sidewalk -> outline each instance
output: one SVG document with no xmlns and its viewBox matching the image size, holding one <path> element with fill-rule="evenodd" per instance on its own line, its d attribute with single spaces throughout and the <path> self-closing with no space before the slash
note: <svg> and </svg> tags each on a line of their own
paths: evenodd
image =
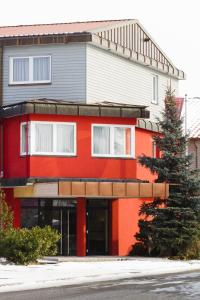
<svg viewBox="0 0 200 300">
<path fill-rule="evenodd" d="M 114 280 L 153 275 L 200 270 L 200 260 L 188 261 L 173 261 L 166 259 L 155 258 L 127 257 L 90 257 L 82 258 L 78 257 L 74 258 L 59 258 L 49 258 L 41 264 L 26 266 L 17 266 L 9 264 L 0 263 L 0 292 L 17 291 L 21 290 L 45 288 L 66 285 L 80 284 L 101 281 Z M 60 262 L 61 259 L 68 261 Z"/>
</svg>

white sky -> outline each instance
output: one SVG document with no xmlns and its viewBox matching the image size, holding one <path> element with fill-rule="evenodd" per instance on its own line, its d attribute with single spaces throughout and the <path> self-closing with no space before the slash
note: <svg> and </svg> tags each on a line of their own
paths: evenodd
<svg viewBox="0 0 200 300">
<path fill-rule="evenodd" d="M 64 0 L 36 0 L 32 1 L 28 0 L 1 0 L 0 19 L 0 26 L 39 23 L 49 23 L 93 20 L 135 18 L 139 20 L 140 22 L 151 35 L 156 42 L 172 61 L 176 67 L 186 72 L 188 80 L 180 82 L 179 95 L 184 96 L 186 92 L 189 97 L 200 96 L 200 79 L 199 75 L 200 63 L 199 57 L 200 53 L 200 0 L 104 0 L 74 0 L 70 1 Z"/>
</svg>

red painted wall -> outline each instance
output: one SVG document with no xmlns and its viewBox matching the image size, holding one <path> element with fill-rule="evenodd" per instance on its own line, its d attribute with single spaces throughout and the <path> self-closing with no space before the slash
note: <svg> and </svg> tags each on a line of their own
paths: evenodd
<svg viewBox="0 0 200 300">
<path fill-rule="evenodd" d="M 104 158 L 97 158 L 91 157 L 91 123 L 114 124 L 135 124 L 135 119 L 114 118 L 102 117 L 75 117 L 55 115 L 29 115 L 31 116 L 18 117 L 7 119 L 4 122 L 5 133 L 4 134 L 4 151 L 5 155 L 4 160 L 4 173 L 6 178 L 17 177 L 46 177 L 50 178 L 55 177 L 66 177 L 89 178 L 136 178 L 136 160 L 132 159 Z M 77 157 L 44 156 L 32 156 L 20 157 L 20 123 L 27 119 L 33 120 L 69 122 L 77 122 Z"/>
<path fill-rule="evenodd" d="M 152 199 L 141 199 L 134 198 L 132 199 L 118 199 L 112 201 L 112 239 L 111 254 L 124 256 L 129 254 L 132 249 L 132 247 L 136 240 L 134 236 L 138 230 L 139 209 L 143 201 L 147 200 L 149 201 Z M 143 129 L 137 128 L 136 131 L 136 157 L 137 157 L 143 154 L 150 156 L 152 156 L 153 152 L 152 138 L 155 133 Z M 146 180 L 152 181 L 157 177 L 151 174 L 149 170 L 143 167 L 137 162 L 136 171 L 136 178 Z"/>
<path fill-rule="evenodd" d="M 152 157 L 153 153 L 153 137 L 155 134 L 154 132 L 148 131 L 143 129 L 137 128 L 136 133 L 136 157 L 140 156 L 144 154 Z M 141 165 L 137 160 L 137 166 L 136 177 L 139 179 L 152 181 L 155 180 L 156 176 L 151 174 L 151 172 L 146 168 L 141 166 Z"/>
<path fill-rule="evenodd" d="M 3 137 L 4 142 L 3 147 L 4 151 L 3 155 L 4 167 L 4 177 L 6 178 L 29 177 L 29 157 L 24 158 L 20 157 L 20 123 L 25 121 L 29 117 L 22 116 L 24 117 L 18 117 L 6 119 L 3 120 L 3 133 L 4 139 Z"/>
<path fill-rule="evenodd" d="M 129 254 L 132 249 L 132 247 L 136 240 L 134 236 L 138 229 L 138 215 L 140 206 L 143 200 L 135 198 L 133 199 L 117 199 L 112 202 L 112 245 L 111 254 L 116 255 L 125 256 Z"/>
<path fill-rule="evenodd" d="M 77 222 L 76 220 L 77 226 L 77 248 L 77 256 L 85 256 L 86 254 L 86 199 L 84 198 L 78 198 L 77 201 Z"/>
<path fill-rule="evenodd" d="M 20 204 L 20 200 L 15 198 L 14 197 L 13 193 L 13 189 L 9 188 L 10 189 L 4 189 L 5 195 L 5 199 L 8 204 L 9 205 L 13 212 L 13 225 L 15 228 L 19 228 L 21 223 L 21 215 Z"/>
</svg>

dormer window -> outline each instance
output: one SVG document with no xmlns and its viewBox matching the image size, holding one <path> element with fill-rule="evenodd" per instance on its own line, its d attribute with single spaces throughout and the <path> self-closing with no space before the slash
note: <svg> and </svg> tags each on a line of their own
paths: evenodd
<svg viewBox="0 0 200 300">
<path fill-rule="evenodd" d="M 26 57 L 10 57 L 10 64 L 9 69 L 10 67 L 9 82 L 11 84 L 31 84 L 46 83 L 50 83 L 51 81 L 51 56 L 30 56 Z"/>
</svg>

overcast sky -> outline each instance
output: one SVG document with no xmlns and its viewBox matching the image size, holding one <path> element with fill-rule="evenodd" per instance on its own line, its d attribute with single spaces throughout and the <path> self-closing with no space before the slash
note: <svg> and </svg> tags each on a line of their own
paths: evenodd
<svg viewBox="0 0 200 300">
<path fill-rule="evenodd" d="M 200 0 L 104 0 L 73 0 L 69 1 L 65 0 L 36 0 L 32 1 L 26 0 L 2 0 L 0 12 L 0 26 L 39 23 L 49 23 L 93 20 L 112 19 L 120 19 L 129 18 L 138 19 L 140 22 L 151 35 L 156 42 L 172 61 L 176 67 L 184 71 L 187 75 L 187 80 L 180 82 L 179 95 L 183 97 L 186 92 L 189 97 L 200 96 L 200 58 Z"/>
</svg>

